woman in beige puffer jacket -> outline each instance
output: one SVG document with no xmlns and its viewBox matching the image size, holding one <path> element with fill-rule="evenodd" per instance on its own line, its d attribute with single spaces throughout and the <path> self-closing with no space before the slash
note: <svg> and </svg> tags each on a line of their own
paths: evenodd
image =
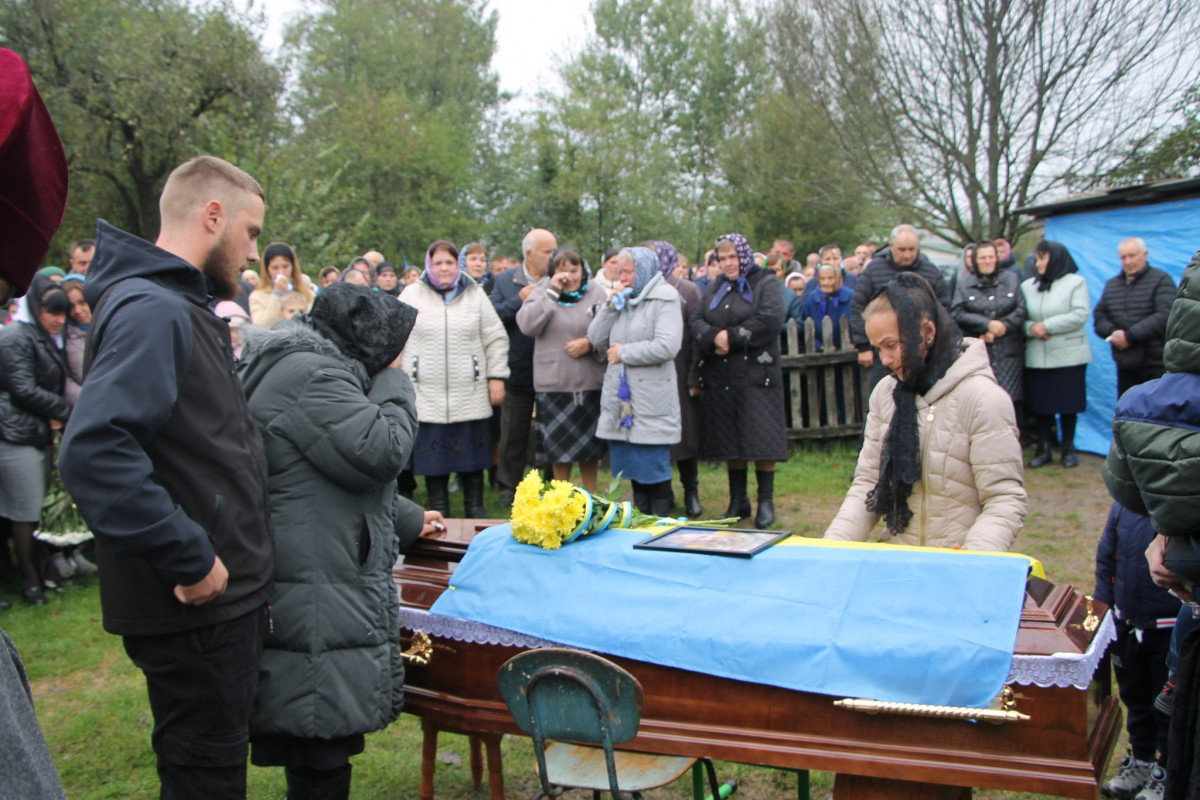
<svg viewBox="0 0 1200 800">
<path fill-rule="evenodd" d="M 1022 458 L 1012 404 L 992 373 L 985 343 L 976 339 L 965 339 L 927 287 L 890 286 L 879 303 L 873 302 L 864 313 L 873 344 L 880 349 L 881 361 L 895 372 L 880 382 L 871 395 L 864 441 L 851 487 L 838 514 L 825 533 L 824 539 L 866 541 L 882 516 L 888 516 L 884 538 L 900 544 L 996 551 L 1007 551 L 1022 527 L 1027 508 Z M 912 467 L 919 477 L 911 482 L 911 495 L 898 490 L 893 509 L 901 509 L 906 501 L 912 517 L 902 511 L 887 514 L 886 494 L 904 482 L 887 481 L 898 469 L 895 457 L 887 476 L 880 474 L 890 426 L 897 423 L 898 376 L 907 375 L 903 327 L 912 327 L 914 347 L 923 356 L 916 369 L 934 372 L 926 377 L 933 385 L 915 393 L 916 448 L 920 458 Z M 893 311 L 897 296 L 917 297 L 911 313 Z M 941 348 L 943 370 L 926 363 Z M 921 322 L 904 326 L 898 324 L 897 317 Z M 928 290 L 928 304 L 920 297 Z"/>
</svg>

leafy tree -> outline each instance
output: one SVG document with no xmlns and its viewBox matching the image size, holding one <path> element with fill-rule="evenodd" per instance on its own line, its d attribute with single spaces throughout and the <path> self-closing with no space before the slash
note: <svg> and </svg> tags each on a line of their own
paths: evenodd
<svg viewBox="0 0 1200 800">
<path fill-rule="evenodd" d="M 1162 136 L 1153 132 L 1137 140 L 1130 149 L 1127 161 L 1109 172 L 1109 181 L 1119 184 L 1138 183 L 1171 178 L 1196 177 L 1200 172 L 1200 85 L 1191 89 L 1183 100 L 1177 105 L 1176 110 L 1183 115 L 1183 122 Z"/>
<path fill-rule="evenodd" d="M 198 11 L 182 0 L 10 0 L 0 5 L 0 44 L 24 56 L 62 138 L 68 158 L 71 186 L 66 220 L 53 252 L 63 257 L 69 240 L 91 231 L 95 217 L 102 217 L 135 234 L 153 240 L 159 228 L 158 198 L 169 171 L 191 156 L 207 151 L 239 163 L 252 171 L 278 127 L 277 102 L 282 86 L 281 73 L 263 57 L 252 25 L 227 2 L 216 2 Z"/>
<path fill-rule="evenodd" d="M 806 28 L 809 46 L 794 52 L 795 83 L 810 87 L 827 122 L 840 138 L 844 156 L 861 169 L 884 200 L 908 209 L 914 221 L 960 243 L 1003 235 L 1013 242 L 1034 223 L 1011 212 L 1015 208 L 1095 184 L 1125 145 L 1138 137 L 1160 109 L 1170 108 L 1184 88 L 1195 84 L 1198 64 L 1194 44 L 1200 12 L 1198 4 L 1145 0 L 935 0 L 924 4 L 900 0 L 774 0 L 771 33 Z"/>
</svg>

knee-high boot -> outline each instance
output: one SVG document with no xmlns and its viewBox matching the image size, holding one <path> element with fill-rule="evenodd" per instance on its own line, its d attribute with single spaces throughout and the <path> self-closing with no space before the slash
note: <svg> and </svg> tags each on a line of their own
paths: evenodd
<svg viewBox="0 0 1200 800">
<path fill-rule="evenodd" d="M 483 499 L 484 495 L 484 476 L 482 471 L 467 473 L 461 473 L 459 477 L 463 487 L 464 503 L 464 517 L 470 519 L 480 519 L 486 517 Z"/>
<path fill-rule="evenodd" d="M 673 495 L 671 481 L 667 480 L 651 486 L 651 496 L 650 501 L 651 513 L 659 517 L 670 517 L 673 504 Z"/>
<path fill-rule="evenodd" d="M 762 529 L 769 529 L 775 524 L 774 497 L 774 482 L 775 472 L 756 470 L 757 494 L 757 507 L 755 517 L 755 527 Z"/>
<path fill-rule="evenodd" d="M 751 509 L 747 491 L 747 468 L 738 469 L 728 468 L 728 476 L 730 503 L 723 516 L 727 518 L 737 518 L 750 517 Z"/>
<path fill-rule="evenodd" d="M 681 482 L 684 490 L 684 511 L 687 517 L 694 519 L 699 518 L 703 513 L 698 494 L 698 459 L 680 459 L 677 464 Z"/>
<path fill-rule="evenodd" d="M 426 476 L 425 481 L 428 498 L 428 509 L 441 512 L 444 517 L 450 518 L 450 512 L 447 475 L 439 476 Z"/>
</svg>

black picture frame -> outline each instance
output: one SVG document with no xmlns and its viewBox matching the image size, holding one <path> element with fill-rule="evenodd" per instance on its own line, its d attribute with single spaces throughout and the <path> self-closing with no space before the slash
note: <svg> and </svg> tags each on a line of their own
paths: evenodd
<svg viewBox="0 0 1200 800">
<path fill-rule="evenodd" d="M 715 555 L 742 558 L 749 558 L 793 534 L 786 532 L 752 529 L 740 529 L 698 526 L 681 524 L 634 545 L 635 549 Z"/>
</svg>

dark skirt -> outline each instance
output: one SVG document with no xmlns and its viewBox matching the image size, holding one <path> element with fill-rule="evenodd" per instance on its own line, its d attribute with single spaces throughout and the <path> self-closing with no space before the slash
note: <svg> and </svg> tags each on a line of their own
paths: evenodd
<svg viewBox="0 0 1200 800">
<path fill-rule="evenodd" d="M 651 484 L 672 480 L 670 461 L 670 445 L 633 444 L 611 439 L 608 443 L 610 449 L 611 471 L 614 476 L 620 474 L 622 479 Z"/>
<path fill-rule="evenodd" d="M 269 767 L 280 766 L 292 768 L 307 768 L 317 770 L 332 770 L 349 763 L 349 758 L 364 752 L 365 738 L 361 733 L 349 736 L 331 739 L 310 739 L 282 736 L 268 736 L 252 737 L 251 763 L 259 767 Z"/>
<path fill-rule="evenodd" d="M 1025 373 L 1027 407 L 1030 413 L 1047 416 L 1063 414 L 1077 414 L 1084 413 L 1087 407 L 1086 384 L 1086 364 L 1073 366 L 1049 369 L 1026 368 Z"/>
<path fill-rule="evenodd" d="M 481 419 L 449 424 L 420 423 L 413 451 L 413 473 L 422 476 L 438 476 L 453 473 L 467 473 L 488 469 L 492 464 L 491 419 Z"/>
<path fill-rule="evenodd" d="M 538 436 L 538 463 L 565 464 L 602 460 L 608 449 L 605 442 L 595 437 L 599 417 L 601 391 L 595 390 L 580 392 L 540 392 L 536 393 L 537 413 L 536 423 Z"/>
<path fill-rule="evenodd" d="M 702 427 L 699 450 L 701 459 L 719 461 L 787 461 L 788 451 L 782 387 L 753 386 L 749 387 L 706 387 L 701 395 Z"/>
</svg>

